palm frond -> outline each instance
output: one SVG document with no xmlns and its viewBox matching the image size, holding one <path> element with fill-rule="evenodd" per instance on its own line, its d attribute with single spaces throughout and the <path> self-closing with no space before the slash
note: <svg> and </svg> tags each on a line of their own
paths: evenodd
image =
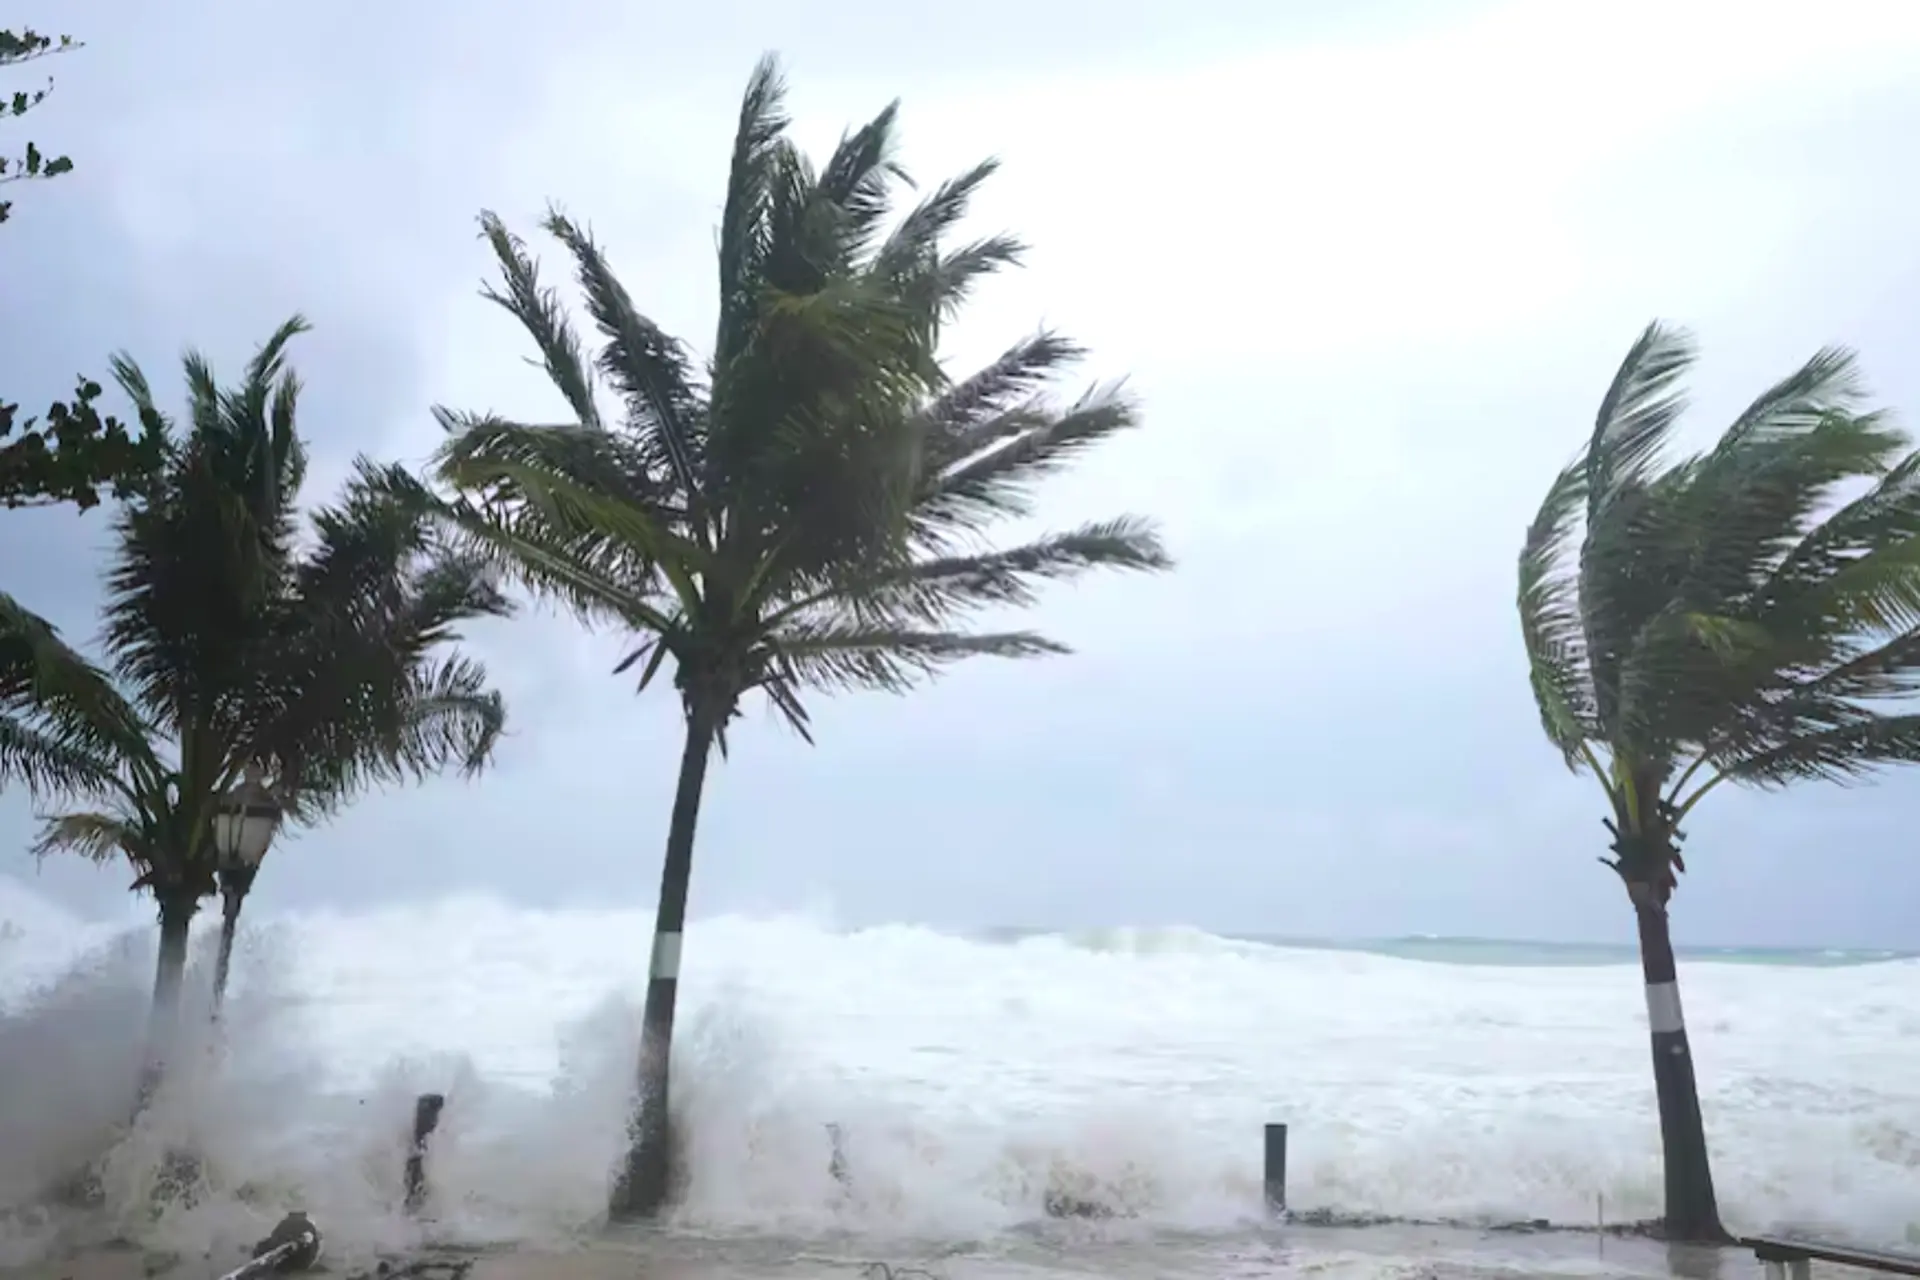
<svg viewBox="0 0 1920 1280">
<path fill-rule="evenodd" d="M 866 124 L 845 134 L 819 175 L 816 186 L 822 206 L 835 216 L 836 259 L 844 265 L 864 259 L 892 208 L 893 184 L 909 180 L 894 158 L 899 101 L 893 101 Z"/>
<path fill-rule="evenodd" d="M 1586 484 L 1589 522 L 1594 522 L 1599 507 L 1624 490 L 1648 483 L 1657 464 L 1659 453 L 1684 409 L 1685 399 L 1678 383 L 1694 362 L 1695 350 L 1689 334 L 1655 323 L 1649 325 L 1630 349 L 1602 399 L 1588 447 Z"/>
<path fill-rule="evenodd" d="M 1735 419 L 1721 440 L 1719 452 L 1732 452 L 1751 443 L 1771 443 L 1806 435 L 1832 416 L 1850 414 L 1861 406 L 1867 392 L 1854 352 L 1840 346 L 1821 349 L 1798 369 L 1763 392 Z"/>
<path fill-rule="evenodd" d="M 980 656 L 1021 659 L 1071 653 L 1065 645 L 1032 632 L 965 634 L 900 627 L 789 623 L 766 646 L 764 673 L 758 681 L 784 719 L 804 738 L 811 742 L 810 722 L 800 690 L 905 692 L 956 662 Z"/>
<path fill-rule="evenodd" d="M 45 819 L 30 850 L 39 858 L 58 853 L 71 853 L 95 862 L 105 862 L 123 856 L 139 865 L 150 863 L 152 851 L 149 837 L 136 823 L 116 814 L 89 811 L 62 814 Z"/>
<path fill-rule="evenodd" d="M 977 191 L 998 171 L 999 161 L 990 157 L 955 178 L 942 182 L 905 215 L 874 256 L 873 272 L 884 278 L 902 280 L 923 269 L 929 263 L 939 260 L 939 245 L 964 218 Z"/>
<path fill-rule="evenodd" d="M 30 852 L 39 858 L 68 853 L 100 864 L 124 859 L 135 875 L 129 891 L 153 890 L 156 894 L 183 895 L 196 899 L 215 891 L 215 865 L 205 843 L 182 838 L 190 822 L 171 791 L 128 796 L 139 801 L 104 811 L 72 811 L 43 818 Z"/>
<path fill-rule="evenodd" d="M 0 592 L 0 726 L 0 784 L 14 777 L 43 794 L 51 790 L 98 792 L 111 786 L 128 769 L 151 768 L 146 727 L 137 711 L 115 690 L 105 673 L 62 640 L 56 628 Z"/>
<path fill-rule="evenodd" d="M 1763 417 L 1737 424 L 1701 461 L 1689 488 L 1689 500 L 1697 509 L 1697 528 L 1680 594 L 1695 606 L 1705 607 L 1761 589 L 1821 515 L 1830 509 L 1838 487 L 1856 480 L 1880 478 L 1904 448 L 1906 439 L 1883 414 L 1847 414 L 1838 409 L 1787 405 L 1769 420 Z"/>
<path fill-rule="evenodd" d="M 1069 647 L 1030 631 L 970 634 L 894 627 L 870 627 L 796 624 L 783 629 L 772 644 L 778 663 L 805 685 L 829 689 L 872 689 L 899 693 L 951 663 L 971 657 L 1027 658 L 1070 653 Z"/>
<path fill-rule="evenodd" d="M 596 554 L 584 540 L 559 537 L 534 514 L 482 510 L 461 496 L 436 502 L 433 515 L 462 546 L 487 559 L 488 563 L 536 596 L 558 601 L 584 619 L 649 630 L 664 626 L 672 599 L 658 592 L 651 578 L 633 578 L 620 558 Z"/>
<path fill-rule="evenodd" d="M 1797 781 L 1855 782 L 1886 766 L 1920 762 L 1920 713 L 1878 716 L 1862 715 L 1823 730 L 1795 736 L 1771 748 L 1723 763 L 1722 770 L 1731 780 L 1762 786 L 1778 786 Z"/>
<path fill-rule="evenodd" d="M 742 99 L 719 235 L 718 252 L 720 310 L 714 355 L 715 368 L 724 371 L 740 359 L 755 336 L 763 265 L 768 248 L 768 212 L 781 146 L 789 121 L 784 109 L 785 86 L 776 58 L 769 53 L 757 63 Z"/>
<path fill-rule="evenodd" d="M 627 401 L 626 428 L 637 433 L 644 447 L 658 455 L 675 482 L 683 507 L 696 518 L 705 501 L 701 481 L 705 455 L 700 395 L 692 365 L 682 344 L 638 310 L 590 234 L 557 211 L 550 211 L 543 225 L 571 252 L 590 313 L 605 340 L 598 359 L 599 369 Z"/>
<path fill-rule="evenodd" d="M 503 450 L 489 455 L 450 457 L 442 469 L 442 477 L 458 488 L 507 487 L 540 529 L 556 534 L 562 542 L 590 541 L 626 550 L 628 563 L 644 575 L 650 567 L 666 578 L 687 608 L 695 607 L 699 598 L 697 580 L 712 564 L 713 554 L 675 530 L 659 512 L 648 505 L 626 502 L 592 483 L 592 477 L 578 477 L 551 468 L 515 461 Z M 467 524 L 468 531 L 485 538 L 491 535 L 478 524 Z"/>
<path fill-rule="evenodd" d="M 116 776 L 115 761 L 84 748 L 67 736 L 41 728 L 26 718 L 0 711 L 0 788 L 16 782 L 41 795 L 61 793 L 95 796 L 109 790 Z"/>
<path fill-rule="evenodd" d="M 930 333 L 937 336 L 942 326 L 956 317 L 980 282 L 1006 268 L 1022 265 L 1028 246 L 1012 235 L 999 234 L 982 238 L 928 260 L 919 271 L 904 276 L 896 285 L 915 312 L 928 317 Z"/>
<path fill-rule="evenodd" d="M 521 323 L 534 340 L 544 368 L 582 427 L 596 431 L 602 430 L 591 367 L 555 291 L 540 284 L 537 264 L 528 252 L 523 241 L 509 233 L 496 214 L 486 210 L 480 217 L 483 234 L 495 252 L 506 285 L 504 293 L 489 285 L 483 286 L 482 296 L 500 306 Z"/>
<path fill-rule="evenodd" d="M 110 368 L 116 382 L 134 405 L 136 416 L 149 436 L 163 442 L 163 453 L 170 453 L 175 444 L 172 421 L 158 408 L 149 383 L 143 371 L 130 355 L 123 351 L 114 353 L 110 358 Z M 155 474 L 164 474 L 164 470 Z"/>
<path fill-rule="evenodd" d="M 952 622 L 981 608 L 1028 607 L 1037 602 L 1039 583 L 1070 580 L 1093 570 L 1156 571 L 1172 568 L 1172 560 L 1152 523 L 1138 517 L 1126 516 L 1095 522 L 1011 548 L 919 560 L 864 578 L 854 578 L 795 601 L 769 616 L 770 626 L 797 617 L 843 616 L 871 625 L 880 621 L 910 621 L 929 626 Z"/>
<path fill-rule="evenodd" d="M 686 512 L 658 474 L 654 461 L 639 444 L 621 434 L 574 424 L 532 425 L 511 422 L 490 414 L 468 414 L 437 406 L 432 412 L 448 436 L 435 464 L 444 478 L 463 477 L 463 487 L 492 508 L 526 506 L 526 496 L 502 474 L 486 481 L 477 478 L 479 471 L 495 463 L 511 463 L 536 473 L 572 478 L 627 505 L 656 512 L 656 522 L 676 528 L 685 524 Z"/>
<path fill-rule="evenodd" d="M 417 778 L 424 778 L 452 766 L 468 777 L 476 775 L 487 766 L 506 725 L 504 697 L 490 686 L 485 668 L 471 659 L 455 656 L 416 671 L 399 705 L 403 714 L 394 757 Z"/>
<path fill-rule="evenodd" d="M 1094 387 L 1064 411 L 1050 409 L 1034 398 L 977 422 L 953 439 L 954 461 L 925 476 L 923 493 L 915 506 L 916 533 L 937 542 L 957 531 L 971 530 L 1001 518 L 1029 514 L 1034 486 L 1072 463 L 1092 447 L 1140 423 L 1137 404 L 1116 384 Z"/>
<path fill-rule="evenodd" d="M 916 418 L 928 441 L 929 463 L 942 469 L 1004 438 L 1009 428 L 1004 416 L 1011 410 L 1028 406 L 1050 380 L 1085 354 L 1079 345 L 1045 329 L 1011 347 L 988 366 L 953 384 L 922 408 Z"/>
<path fill-rule="evenodd" d="M 1578 574 L 1568 563 L 1575 524 L 1585 505 L 1586 468 L 1583 459 L 1564 468 L 1556 478 L 1527 533 L 1519 559 L 1518 606 L 1533 691 L 1543 727 L 1550 741 L 1559 749 L 1570 768 L 1578 761 L 1581 745 L 1597 733 L 1578 599 Z"/>
<path fill-rule="evenodd" d="M 1688 565 L 1695 531 L 1693 507 L 1685 500 L 1694 467 L 1683 463 L 1647 482 L 1618 483 L 1605 503 L 1596 508 L 1588 492 L 1588 516 L 1579 552 L 1579 608 L 1595 721 L 1608 736 L 1636 733 L 1632 718 L 1660 705 L 1659 692 L 1674 679 L 1674 668 L 1632 667 L 1634 654 L 1650 657 L 1645 641 L 1656 636 L 1685 637 L 1685 630 L 1658 630 L 1676 609 L 1675 593 Z M 1650 739 L 1649 750 L 1666 750 Z M 1638 700 L 1634 692 L 1653 694 Z"/>
<path fill-rule="evenodd" d="M 1882 633 L 1907 630 L 1920 623 L 1920 453 L 1911 453 L 1888 469 L 1873 487 L 1819 521 L 1787 552 L 1757 595 L 1764 608 L 1785 608 Z"/>
</svg>

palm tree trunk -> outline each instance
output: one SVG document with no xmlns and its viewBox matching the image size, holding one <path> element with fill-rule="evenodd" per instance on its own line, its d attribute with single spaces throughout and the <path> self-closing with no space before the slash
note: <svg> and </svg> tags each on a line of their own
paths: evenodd
<svg viewBox="0 0 1920 1280">
<path fill-rule="evenodd" d="M 629 1152 L 610 1201 L 610 1216 L 621 1220 L 655 1213 L 667 1199 L 670 1162 L 669 1103 L 669 1064 L 681 949 L 696 827 L 707 768 L 719 715 L 698 700 L 689 707 L 686 734 L 664 860 L 644 1012 L 638 1071 L 638 1097 L 629 1137 Z"/>
<path fill-rule="evenodd" d="M 138 1106 L 143 1111 L 159 1083 L 179 1035 L 179 1005 L 187 959 L 191 919 L 197 907 L 197 899 L 190 895 L 170 895 L 159 898 L 160 939 Z"/>
<path fill-rule="evenodd" d="M 1720 1242 L 1728 1238 L 1718 1213 L 1694 1068 L 1678 990 L 1676 966 L 1665 903 L 1645 886 L 1630 886 L 1637 917 L 1664 1162 L 1666 1238 L 1673 1240 Z"/>
</svg>

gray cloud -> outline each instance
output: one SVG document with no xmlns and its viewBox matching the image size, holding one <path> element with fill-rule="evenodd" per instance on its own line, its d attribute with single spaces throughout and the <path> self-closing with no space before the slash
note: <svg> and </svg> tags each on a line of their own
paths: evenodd
<svg viewBox="0 0 1920 1280">
<path fill-rule="evenodd" d="M 1511 564 L 1519 533 L 1627 341 L 1654 314 L 1695 325 L 1705 342 L 1698 433 L 1825 341 L 1857 344 L 1888 403 L 1915 407 L 1920 192 L 1900 149 L 1920 126 L 1916 18 L 1863 3 L 1811 33 L 1787 10 L 1704 4 L 1670 12 L 1656 46 L 1616 6 L 1356 5 L 1307 21 L 1276 5 L 973 4 L 961 12 L 855 3 L 826 18 L 771 4 L 729 3 L 672 15 L 566 0 L 530 24 L 498 0 L 394 7 L 95 6 L 34 133 L 77 159 L 73 176 L 19 196 L 0 318 L 0 390 L 46 401 L 124 346 L 177 398 L 176 355 L 192 343 L 229 369 L 294 309 L 316 322 L 298 349 L 319 499 L 359 449 L 417 459 L 432 442 L 431 402 L 536 413 L 553 406 L 505 319 L 473 295 L 487 264 L 472 219 L 486 205 L 522 226 L 552 197 L 594 222 L 627 280 L 664 322 L 701 345 L 710 322 L 711 236 L 737 89 L 763 47 L 787 52 L 802 136 L 826 146 L 846 121 L 903 95 L 910 167 L 929 177 L 997 152 L 1007 166 L 982 215 L 1035 241 L 1032 270 L 989 294 L 957 340 L 968 359 L 1049 320 L 1093 344 L 1089 376 L 1132 372 L 1152 425 L 1059 486 L 1048 519 L 1130 509 L 1162 515 L 1184 562 L 1174 578 L 1096 583 L 1052 598 L 1035 619 L 1082 650 L 1054 664 L 969 670 L 912 699 L 849 699 L 824 708 L 816 750 L 756 716 L 711 786 L 694 910 L 826 906 L 850 920 L 1063 924 L 1169 920 L 1277 933 L 1461 933 L 1623 937 L 1629 921 L 1601 870 L 1597 799 L 1539 741 L 1513 630 Z M 542 902 L 651 898 L 677 742 L 673 705 L 607 677 L 619 641 L 537 614 L 476 638 L 514 703 L 515 728 L 493 777 L 378 796 L 278 853 L 260 887 L 264 905 L 341 904 L 471 890 Z M 1919 944 L 1920 875 L 1903 855 L 1920 779 L 1715 800 L 1696 822 L 1683 937 Z M 0 516 L 0 582 L 84 636 L 98 599 L 89 574 L 107 519 L 46 512 Z M 67 865 L 37 882 L 65 900 L 117 912 L 123 878 Z M 22 846 L 31 827 L 20 796 L 0 798 L 0 846 Z M 45 28 L 76 20 L 49 3 L 22 16 Z"/>
</svg>

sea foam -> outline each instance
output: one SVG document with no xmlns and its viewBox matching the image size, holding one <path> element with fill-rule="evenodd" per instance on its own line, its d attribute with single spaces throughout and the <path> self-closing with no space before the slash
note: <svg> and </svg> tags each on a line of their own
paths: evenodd
<svg viewBox="0 0 1920 1280">
<path fill-rule="evenodd" d="M 700 919 L 688 930 L 673 1087 L 686 1184 L 676 1223 L 687 1231 L 981 1240 L 1040 1220 L 1050 1192 L 1111 1209 L 1111 1229 L 1241 1232 L 1261 1216 L 1261 1126 L 1292 1125 L 1291 1206 L 1346 1215 L 1474 1222 L 1640 1220 L 1660 1213 L 1658 1145 L 1637 971 L 1626 965 L 1466 965 L 1242 942 L 1181 928 L 983 941 L 902 924 L 844 932 L 802 917 Z M 233 1248 L 294 1204 L 311 1209 L 345 1250 L 401 1247 L 423 1232 L 468 1241 L 568 1239 L 597 1222 L 622 1137 L 652 913 L 640 910 L 533 911 L 478 898 L 350 914 L 297 914 L 249 922 L 221 1035 L 202 1035 L 139 1130 L 121 1139 L 102 1176 L 116 1229 L 175 1249 Z M 1736 1228 L 1808 1227 L 1891 1244 L 1911 1237 L 1920 1212 L 1920 961 L 1837 967 L 1688 963 L 1682 977 L 1725 1214 Z M 81 926 L 13 887 L 0 908 L 16 925 L 0 936 L 0 1204 L 15 1203 L 115 1139 L 142 1032 L 153 940 Z M 422 1228 L 397 1211 L 412 1097 L 429 1089 L 449 1096 L 430 1159 L 435 1221 Z M 205 1179 L 194 1202 L 151 1214 L 154 1172 L 172 1147 L 200 1153 Z M 46 1249 L 58 1224 L 18 1213 L 0 1235 L 0 1256 Z M 211 919 L 198 931 L 188 1016 L 204 1027 Z M 831 1177 L 830 1123 L 840 1131 L 846 1180 Z"/>
</svg>

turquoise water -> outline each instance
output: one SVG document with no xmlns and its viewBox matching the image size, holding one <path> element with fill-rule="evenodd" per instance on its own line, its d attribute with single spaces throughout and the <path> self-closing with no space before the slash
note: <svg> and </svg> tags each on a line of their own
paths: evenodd
<svg viewBox="0 0 1920 1280">
<path fill-rule="evenodd" d="M 1286 943 L 1279 939 L 1253 939 L 1278 945 L 1303 945 L 1336 950 L 1351 950 L 1445 963 L 1534 967 L 1607 965 L 1637 963 L 1637 949 L 1631 945 L 1514 941 L 1473 938 L 1411 937 L 1375 941 Z M 1680 959 L 1706 962 L 1826 968 L 1878 963 L 1911 958 L 1920 953 L 1887 949 L 1678 946 L 1676 952 Z"/>
<path fill-rule="evenodd" d="M 1211 947 L 1248 945 L 1375 954 L 1442 964 L 1513 967 L 1581 967 L 1637 964 L 1637 949 L 1631 944 L 1560 942 L 1433 936 L 1348 940 L 1257 934 L 1212 935 L 1190 928 L 1134 928 L 1075 931 L 1066 933 L 1042 929 L 1008 928 L 984 931 L 983 940 L 1008 943 L 1045 938 L 1062 938 L 1074 947 L 1100 951 L 1168 952 Z M 1809 968 L 1832 968 L 1876 964 L 1920 957 L 1920 952 L 1877 948 L 1801 948 L 1750 946 L 1678 946 L 1675 951 L 1682 961 Z"/>
</svg>

